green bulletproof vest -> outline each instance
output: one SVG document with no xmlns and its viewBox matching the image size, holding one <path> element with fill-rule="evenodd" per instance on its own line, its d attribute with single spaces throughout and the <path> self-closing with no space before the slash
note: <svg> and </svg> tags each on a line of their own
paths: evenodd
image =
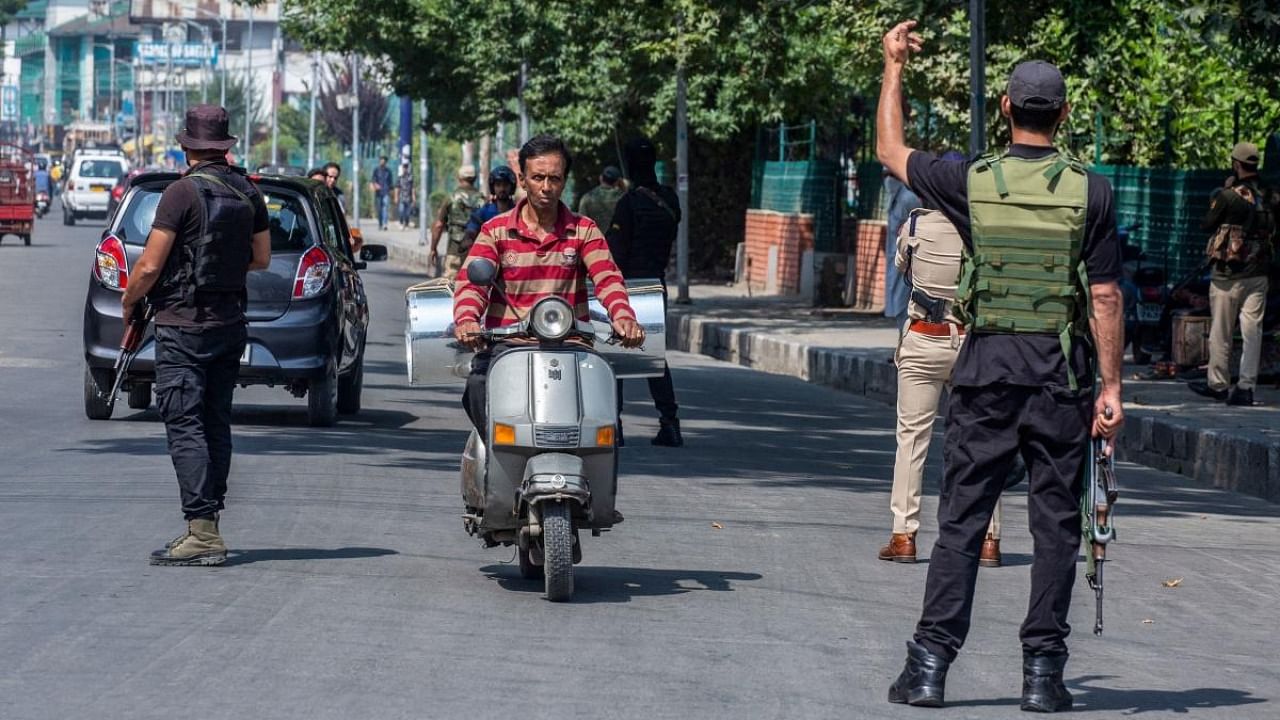
<svg viewBox="0 0 1280 720">
<path fill-rule="evenodd" d="M 477 190 L 470 188 L 458 188 L 453 194 L 450 201 L 450 205 L 447 217 L 447 226 L 451 233 L 456 233 L 460 237 L 470 219 L 472 212 L 484 204 L 484 196 Z"/>
<path fill-rule="evenodd" d="M 1048 334 L 1058 336 L 1069 358 L 1073 336 L 1088 333 L 1089 285 L 1082 256 L 1087 200 L 1087 176 L 1081 164 L 1060 153 L 1033 160 L 988 153 L 970 166 L 967 183 L 972 234 L 972 251 L 966 253 L 957 290 L 958 312 L 969 328 L 980 332 Z M 1077 380 L 1068 369 L 1071 388 L 1077 388 Z"/>
</svg>

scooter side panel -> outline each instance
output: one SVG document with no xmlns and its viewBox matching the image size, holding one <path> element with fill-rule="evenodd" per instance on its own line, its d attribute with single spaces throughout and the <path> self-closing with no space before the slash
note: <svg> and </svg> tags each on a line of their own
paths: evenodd
<svg viewBox="0 0 1280 720">
<path fill-rule="evenodd" d="M 489 462 L 485 485 L 485 514 L 481 526 L 483 530 L 514 529 L 520 525 L 519 519 L 514 515 L 515 495 L 523 479 L 525 465 L 529 456 L 534 453 L 532 427 L 529 415 L 529 384 L 531 364 L 536 353 L 532 350 L 516 349 L 499 354 L 491 363 L 488 376 L 488 410 L 491 423 L 499 422 L 513 426 L 516 431 L 516 445 L 492 445 L 488 448 Z"/>
</svg>

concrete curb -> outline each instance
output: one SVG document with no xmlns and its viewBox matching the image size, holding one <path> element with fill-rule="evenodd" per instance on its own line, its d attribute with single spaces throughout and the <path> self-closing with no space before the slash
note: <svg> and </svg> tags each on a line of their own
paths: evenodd
<svg viewBox="0 0 1280 720">
<path fill-rule="evenodd" d="M 893 404 L 897 387 L 896 368 L 886 360 L 886 351 L 814 347 L 752 329 L 709 320 L 686 313 L 675 312 L 668 315 L 667 344 L 669 349 L 700 354 L 769 373 L 786 375 Z M 1188 427 L 1165 416 L 1131 410 L 1117 448 L 1120 459 L 1185 476 L 1210 486 L 1246 494 L 1280 503 L 1280 443 L 1268 443 L 1220 431 Z"/>
<path fill-rule="evenodd" d="M 426 271 L 429 252 L 427 246 L 406 246 L 401 243 L 386 243 L 388 250 L 388 261 L 408 268 L 406 269 Z"/>
</svg>

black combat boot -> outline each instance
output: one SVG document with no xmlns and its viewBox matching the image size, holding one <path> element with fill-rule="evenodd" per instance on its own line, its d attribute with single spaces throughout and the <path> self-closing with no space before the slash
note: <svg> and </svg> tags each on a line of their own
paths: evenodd
<svg viewBox="0 0 1280 720">
<path fill-rule="evenodd" d="M 904 703 L 920 707 L 942 707 L 944 701 L 945 679 L 950 663 L 939 655 L 932 654 L 922 646 L 912 641 L 907 641 L 908 654 L 904 669 L 889 689 L 888 701 L 892 703 Z"/>
<path fill-rule="evenodd" d="M 1073 700 L 1063 681 L 1063 671 L 1068 658 L 1066 653 L 1058 655 L 1029 655 L 1024 652 L 1023 672 L 1024 674 L 1021 707 L 1023 711 L 1051 713 L 1071 709 L 1073 705 Z"/>
<path fill-rule="evenodd" d="M 655 446 L 678 447 L 683 446 L 683 440 L 678 419 L 673 418 L 669 419 L 660 419 L 660 428 L 656 436 L 651 440 L 651 444 Z"/>
</svg>

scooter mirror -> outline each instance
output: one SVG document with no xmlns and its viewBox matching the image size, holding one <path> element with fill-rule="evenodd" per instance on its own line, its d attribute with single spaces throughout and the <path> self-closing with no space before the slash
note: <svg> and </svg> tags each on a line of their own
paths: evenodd
<svg viewBox="0 0 1280 720">
<path fill-rule="evenodd" d="M 497 269 L 496 265 L 490 260 L 482 258 L 475 258 L 467 265 L 466 270 L 468 280 L 473 284 L 484 287 L 490 286 L 494 281 L 496 275 Z"/>
</svg>

